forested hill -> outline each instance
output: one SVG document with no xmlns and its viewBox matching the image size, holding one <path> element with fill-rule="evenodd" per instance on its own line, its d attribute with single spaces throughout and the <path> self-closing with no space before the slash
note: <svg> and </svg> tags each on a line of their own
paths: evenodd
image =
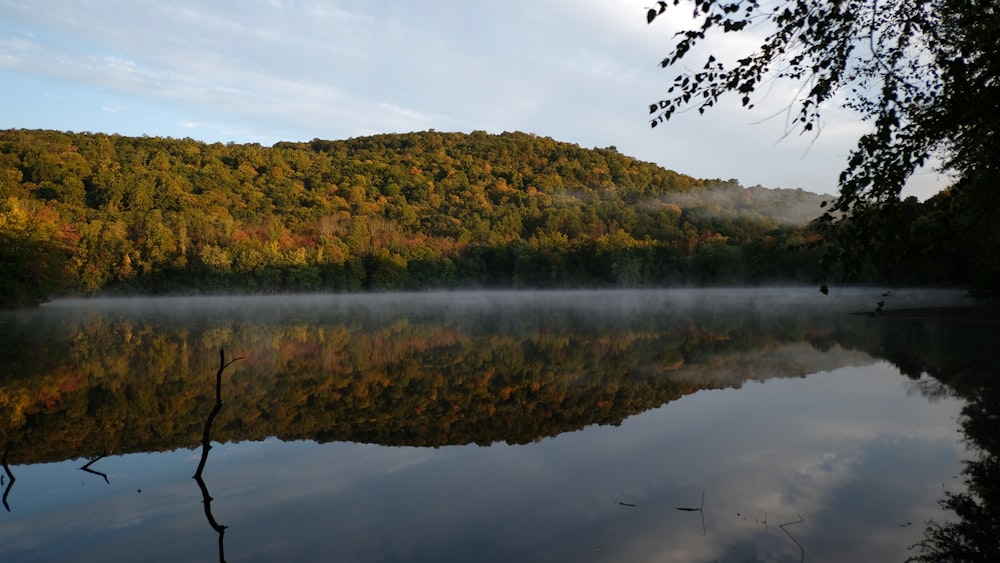
<svg viewBox="0 0 1000 563">
<path fill-rule="evenodd" d="M 589 149 L 525 133 L 418 133 L 381 135 L 337 141 L 283 142 L 267 148 L 256 144 L 207 144 L 193 140 L 31 130 L 0 130 L 0 304 L 9 306 L 45 300 L 54 292 L 87 293 L 106 291 L 340 291 L 437 287 L 537 287 L 813 281 L 817 259 L 799 245 L 808 236 L 800 228 L 820 212 L 821 196 L 804 191 L 743 188 L 734 180 L 700 180 L 620 154 L 615 148 Z"/>
</svg>

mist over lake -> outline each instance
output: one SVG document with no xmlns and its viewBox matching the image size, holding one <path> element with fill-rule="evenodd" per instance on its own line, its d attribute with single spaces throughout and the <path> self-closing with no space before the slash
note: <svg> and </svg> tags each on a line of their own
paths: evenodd
<svg viewBox="0 0 1000 563">
<path fill-rule="evenodd" d="M 514 291 L 58 300 L 38 309 L 0 312 L 0 438 L 4 446 L 0 557 L 5 561 L 256 561 L 289 560 L 364 561 L 872 561 L 905 560 L 925 534 L 925 522 L 955 519 L 938 501 L 969 486 L 960 473 L 972 450 L 962 443 L 971 386 L 997 370 L 990 357 L 997 324 L 936 318 L 851 315 L 874 310 L 882 290 L 842 289 L 823 297 L 813 288 L 770 289 Z M 887 310 L 963 304 L 956 292 L 908 291 L 889 296 Z"/>
</svg>

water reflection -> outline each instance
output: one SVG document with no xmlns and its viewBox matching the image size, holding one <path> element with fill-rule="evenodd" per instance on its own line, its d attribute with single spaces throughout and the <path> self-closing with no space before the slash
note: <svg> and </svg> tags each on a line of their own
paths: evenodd
<svg viewBox="0 0 1000 563">
<path fill-rule="evenodd" d="M 0 476 L 0 486 L 4 486 L 4 491 L 2 497 L 2 503 L 5 509 L 9 512 L 12 511 L 8 502 L 8 497 L 15 481 L 15 478 L 9 467 L 7 459 L 11 445 L 9 442 L 5 445 L 3 456 L 1 461 L 5 479 L 6 477 L 6 484 L 3 483 L 4 478 Z"/>
<path fill-rule="evenodd" d="M 963 479 L 961 486 L 948 487 L 940 502 L 941 506 L 952 513 L 949 518 L 928 520 L 923 539 L 914 546 L 915 555 L 912 561 L 975 561 L 990 562 L 1000 560 L 1000 436 L 1000 366 L 995 361 L 980 363 L 965 355 L 969 347 L 983 344 L 978 338 L 967 342 L 971 332 L 984 331 L 981 327 L 974 325 L 952 331 L 953 347 L 940 349 L 931 367 L 937 379 L 947 385 L 949 390 L 965 400 L 961 415 L 961 428 L 968 450 L 962 471 Z"/>
<path fill-rule="evenodd" d="M 99 476 L 103 478 L 106 484 L 110 485 L 110 481 L 106 473 L 101 472 L 96 470 L 92 468 L 92 465 L 107 456 L 102 455 L 95 458 L 90 459 L 87 463 L 80 467 L 82 471 Z"/>
<path fill-rule="evenodd" d="M 224 536 L 227 526 L 219 524 L 216 520 L 211 509 L 212 498 L 209 493 L 208 487 L 203 478 L 203 472 L 206 465 L 211 444 L 211 435 L 212 427 L 216 417 L 223 407 L 222 394 L 222 377 L 226 368 L 242 358 L 236 358 L 226 361 L 224 349 L 220 349 L 220 362 L 216 377 L 215 395 L 216 399 L 212 409 L 206 420 L 203 434 L 201 454 L 197 468 L 193 477 L 196 481 L 202 494 L 202 500 L 206 517 L 210 525 L 218 534 L 219 558 L 220 562 L 225 562 Z"/>
<path fill-rule="evenodd" d="M 677 510 L 687 512 L 698 512 L 701 520 L 702 528 L 702 536 L 706 535 L 707 530 L 705 525 L 704 512 L 704 501 L 705 495 L 704 490 L 702 493 L 701 502 L 697 508 L 687 507 L 677 507 Z"/>
<path fill-rule="evenodd" d="M 947 517 L 935 505 L 943 480 L 956 473 L 962 448 L 953 438 L 960 402 L 931 379 L 946 352 L 977 362 L 968 349 L 990 334 L 971 331 L 950 342 L 952 330 L 918 322 L 848 317 L 825 302 L 738 299 L 716 291 L 684 303 L 657 294 L 605 293 L 517 301 L 468 295 L 416 305 L 391 294 L 383 302 L 282 300 L 255 310 L 242 300 L 226 306 L 204 301 L 182 315 L 182 300 L 160 307 L 72 304 L 3 320 L 4 360 L 17 365 L 2 387 L 8 405 L 0 424 L 24 499 L 0 529 L 0 558 L 74 547 L 84 559 L 113 560 L 141 545 L 153 545 L 160 560 L 202 560 L 216 549 L 198 543 L 206 520 L 217 534 L 219 560 L 225 560 L 224 535 L 239 559 L 490 561 L 531 560 L 785 560 L 902 559 L 920 538 L 919 522 Z M 60 460 L 103 456 L 111 479 L 99 488 L 65 486 Z M 225 410 L 221 402 L 222 344 L 243 356 L 239 377 L 227 381 Z M 211 438 L 215 438 L 211 481 L 228 527 L 217 522 L 203 478 Z M 188 475 L 194 463 L 202 502 L 195 505 L 177 475 Z M 42 536 L 55 519 L 78 530 Z M 49 338 L 37 338 L 20 323 L 48 331 Z M 58 485 L 38 484 L 46 474 Z M 214 390 L 205 374 L 217 373 Z"/>
<path fill-rule="evenodd" d="M 2 336 L 13 366 L 4 380 L 10 404 L 0 419 L 0 435 L 13 443 L 17 463 L 53 461 L 71 457 L 197 447 L 201 423 L 196 413 L 211 410 L 210 394 L 199 374 L 209 372 L 214 351 L 225 345 L 246 356 L 240 381 L 233 384 L 231 408 L 219 416 L 219 441 L 279 438 L 427 446 L 503 442 L 523 444 L 595 424 L 618 424 L 626 418 L 701 389 L 738 387 L 750 380 L 790 377 L 872 361 L 866 350 L 886 338 L 874 324 L 831 313 L 830 302 L 788 304 L 773 294 L 770 299 L 738 300 L 725 293 L 705 293 L 680 302 L 657 294 L 607 293 L 562 302 L 555 296 L 524 300 L 449 295 L 421 307 L 388 295 L 383 303 L 346 300 L 266 302 L 257 309 L 238 299 L 227 308 L 213 301 L 154 301 L 149 305 L 122 300 L 103 305 L 83 302 L 51 307 L 31 316 L 8 318 Z"/>
</svg>

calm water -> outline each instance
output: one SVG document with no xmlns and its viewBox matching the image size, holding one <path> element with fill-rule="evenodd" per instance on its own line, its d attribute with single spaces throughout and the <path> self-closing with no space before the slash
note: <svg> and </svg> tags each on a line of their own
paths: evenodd
<svg viewBox="0 0 1000 563">
<path fill-rule="evenodd" d="M 949 492 L 964 492 L 963 461 L 977 454 L 962 435 L 971 377 L 991 371 L 988 356 L 997 340 L 997 325 L 847 315 L 849 311 L 874 308 L 879 291 L 840 291 L 826 298 L 811 289 L 399 294 L 356 296 L 125 299 L 60 301 L 36 310 L 0 314 L 0 437 L 5 445 L 0 535 L 0 561 L 756 561 L 904 561 L 924 536 L 925 522 L 957 519 L 937 504 Z M 951 293 L 894 294 L 888 307 L 924 306 L 955 299 Z M 220 409 L 214 402 L 221 347 L 231 364 L 222 372 Z"/>
</svg>

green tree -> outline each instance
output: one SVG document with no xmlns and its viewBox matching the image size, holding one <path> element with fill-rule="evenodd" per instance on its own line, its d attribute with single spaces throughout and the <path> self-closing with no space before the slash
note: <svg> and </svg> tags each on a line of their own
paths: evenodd
<svg viewBox="0 0 1000 563">
<path fill-rule="evenodd" d="M 345 290 L 472 286 L 485 287 L 689 283 L 695 279 L 692 258 L 708 240 L 721 235 L 740 248 L 774 229 L 789 204 L 819 208 L 820 196 L 772 189 L 766 202 L 734 181 L 698 180 L 604 149 L 590 149 L 522 133 L 409 133 L 273 146 L 205 144 L 189 140 L 46 131 L 0 130 L 0 197 L 18 197 L 31 213 L 46 208 L 57 214 L 67 231 L 78 234 L 67 259 L 76 275 L 75 288 L 83 293 L 114 292 Z M 936 241 L 937 215 L 919 209 L 921 240 Z M 736 252 L 722 269 L 729 280 L 758 270 L 734 263 L 745 256 Z"/>
<path fill-rule="evenodd" d="M 49 206 L 32 211 L 31 203 L 14 198 L 0 200 L 0 309 L 41 303 L 70 286 L 72 277 L 69 259 L 73 242 L 72 232 L 60 223 L 58 215 Z"/>
<path fill-rule="evenodd" d="M 879 240 L 911 228 L 884 219 L 887 211 L 900 204 L 900 191 L 916 170 L 938 158 L 941 169 L 958 177 L 951 189 L 956 203 L 944 219 L 972 225 L 954 234 L 976 244 L 961 245 L 970 262 L 985 262 L 989 268 L 961 281 L 976 294 L 996 298 L 1000 283 L 995 226 L 984 229 L 1000 205 L 996 187 L 1000 176 L 1000 6 L 993 0 L 779 0 L 775 2 L 712 0 L 662 0 L 646 13 L 650 24 L 682 4 L 693 9 L 694 25 L 676 34 L 673 47 L 660 64 L 666 68 L 693 68 L 679 72 L 662 100 L 650 105 L 651 123 L 654 127 L 669 120 L 680 108 L 693 107 L 702 113 L 728 94 L 739 96 L 744 107 L 752 108 L 760 91 L 776 80 L 790 80 L 802 85 L 788 106 L 794 125 L 803 132 L 818 130 L 822 106 L 839 102 L 873 125 L 859 140 L 839 178 L 839 195 L 821 219 L 839 245 L 830 252 L 848 275 L 856 274 Z M 756 50 L 729 62 L 709 54 L 696 66 L 688 61 L 713 34 L 757 32 L 767 30 Z"/>
</svg>

